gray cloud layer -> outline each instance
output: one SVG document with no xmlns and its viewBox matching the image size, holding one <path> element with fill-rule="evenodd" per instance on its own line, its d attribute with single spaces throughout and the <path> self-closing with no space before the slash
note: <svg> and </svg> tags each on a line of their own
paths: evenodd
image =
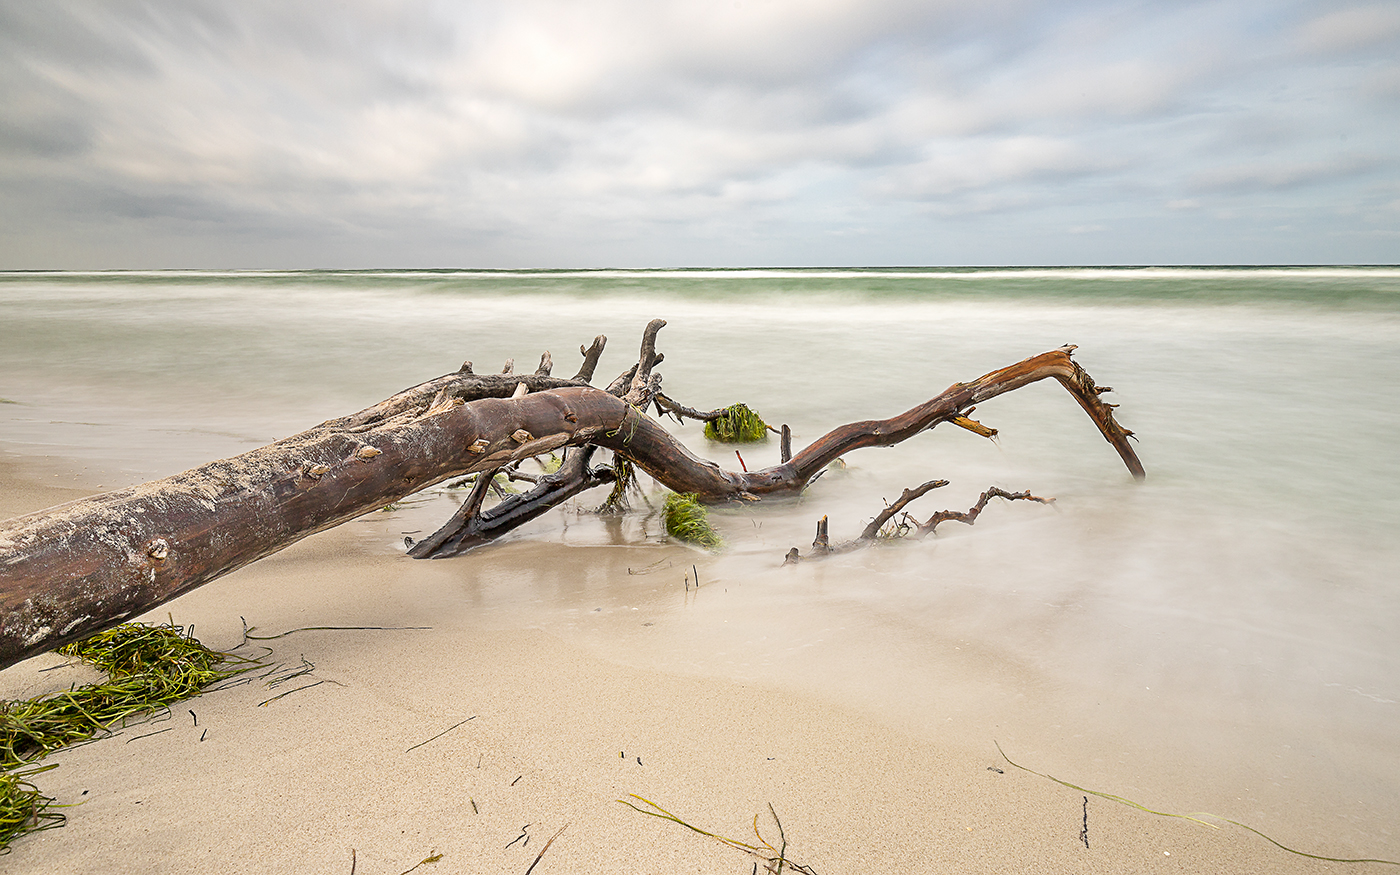
<svg viewBox="0 0 1400 875">
<path fill-rule="evenodd" d="M 946 263 L 1397 262 L 1400 252 L 1400 5 L 1255 2 L 1120 4 L 997 0 L 976 4 L 906 0 L 625 0 L 473 2 L 80 2 L 0 0 L 0 267 L 518 266 Z"/>
</svg>

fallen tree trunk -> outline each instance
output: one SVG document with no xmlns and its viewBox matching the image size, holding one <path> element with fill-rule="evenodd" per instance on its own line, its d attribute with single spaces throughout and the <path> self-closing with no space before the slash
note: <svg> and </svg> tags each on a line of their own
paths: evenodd
<svg viewBox="0 0 1400 875">
<path fill-rule="evenodd" d="M 730 472 L 695 456 L 645 413 L 660 388 L 654 337 L 664 322 L 657 320 L 647 327 L 638 363 L 605 390 L 589 386 L 606 338 L 596 339 L 574 379 L 552 378 L 548 352 L 536 374 L 475 375 L 468 362 L 461 371 L 415 386 L 365 410 L 230 459 L 216 461 L 169 478 L 80 500 L 0 523 L 0 668 L 111 626 L 300 540 L 454 476 L 487 471 L 567 447 L 577 447 L 558 474 L 544 478 L 520 498 L 483 512 L 475 496 L 441 531 L 413 548 L 415 558 L 454 555 L 532 519 L 585 488 L 609 481 L 610 470 L 590 468 L 591 447 L 606 448 L 630 460 L 669 488 L 710 502 L 797 493 L 839 455 L 864 446 L 889 446 L 945 421 L 961 421 L 976 403 L 1041 379 L 1056 378 L 1073 393 L 1137 478 L 1143 469 L 1090 377 L 1070 359 L 1071 347 L 1050 352 L 951 388 L 896 418 L 843 425 L 778 466 L 755 472 Z"/>
</svg>

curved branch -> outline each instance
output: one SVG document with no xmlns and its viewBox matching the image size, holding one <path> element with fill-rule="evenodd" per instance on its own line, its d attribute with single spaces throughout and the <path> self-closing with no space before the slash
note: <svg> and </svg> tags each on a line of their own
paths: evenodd
<svg viewBox="0 0 1400 875">
<path fill-rule="evenodd" d="M 1027 500 L 1043 504 L 1054 504 L 1054 499 L 1035 496 L 1028 491 L 1012 493 L 993 486 L 984 491 L 975 505 L 966 512 L 950 510 L 939 511 L 923 524 L 906 513 L 893 534 L 881 536 L 880 532 L 891 519 L 913 501 L 933 490 L 949 484 L 947 480 L 932 480 L 913 488 L 906 488 L 900 497 L 878 514 L 856 539 L 831 546 L 828 533 L 828 517 L 824 516 L 817 522 L 817 534 L 811 551 L 805 558 L 797 547 L 791 548 L 785 556 L 783 565 L 791 565 L 807 559 L 818 559 L 830 555 L 849 552 L 869 546 L 881 540 L 901 540 L 911 532 L 919 539 L 933 533 L 940 523 L 953 519 L 972 526 L 994 496 L 1010 500 Z"/>
<path fill-rule="evenodd" d="M 412 546 L 408 554 L 414 558 L 445 558 L 459 555 L 541 515 L 583 491 L 611 480 L 610 471 L 589 469 L 588 464 L 594 448 L 588 447 L 566 459 L 560 470 L 536 483 L 535 487 L 526 492 L 506 499 L 484 512 L 480 502 L 463 504 L 451 519 L 429 537 Z M 658 391 L 661 377 L 651 371 L 664 357 L 655 350 L 656 337 L 666 321 L 658 319 L 648 324 L 643 335 L 638 363 L 609 386 L 607 392 L 644 408 L 651 394 Z M 589 349 L 579 348 L 585 359 L 580 375 L 590 380 L 606 340 L 605 335 L 598 335 Z M 625 416 L 626 410 L 620 410 L 617 415 Z"/>
<path fill-rule="evenodd" d="M 653 400 L 659 412 L 670 414 L 680 421 L 686 418 L 698 421 L 709 422 L 719 418 L 727 412 L 728 408 L 719 408 L 709 411 L 702 411 L 682 405 L 663 393 L 658 391 L 655 395 Z"/>
<path fill-rule="evenodd" d="M 1111 407 L 1099 398 L 1100 391 L 1090 376 L 1070 357 L 1076 346 L 1068 345 L 987 374 L 971 382 L 955 384 L 936 397 L 898 416 L 885 420 L 853 423 L 834 430 L 797 454 L 788 464 L 772 469 L 775 486 L 750 491 L 774 491 L 791 488 L 790 483 L 804 483 L 833 460 L 854 449 L 871 446 L 890 446 L 959 416 L 978 403 L 1047 378 L 1055 378 L 1072 394 L 1095 423 L 1106 440 L 1117 450 L 1125 465 L 1137 480 L 1143 479 L 1146 472 L 1126 438 L 1132 434 L 1115 422 Z"/>
<path fill-rule="evenodd" d="M 861 421 L 836 428 L 780 465 L 753 472 L 728 472 L 713 463 L 696 458 L 653 421 L 635 412 L 626 420 L 625 439 L 609 434 L 596 442 L 627 456 L 663 484 L 678 492 L 696 493 L 704 502 L 798 493 L 833 460 L 860 447 L 895 445 L 941 423 L 960 417 L 975 404 L 1044 379 L 1054 378 L 1067 388 L 1089 415 L 1107 441 L 1114 446 L 1128 469 L 1138 481 L 1145 477 L 1144 469 L 1126 438 L 1131 434 L 1115 422 L 1110 406 L 1101 401 L 1093 379 L 1070 357 L 1074 346 L 1067 346 L 998 370 L 967 383 L 957 383 L 930 400 L 890 419 Z"/>
<path fill-rule="evenodd" d="M 998 487 L 992 486 L 982 493 L 975 505 L 966 512 L 950 510 L 939 511 L 923 523 L 913 522 L 916 530 L 921 538 L 935 532 L 937 526 L 946 521 L 957 521 L 969 525 L 973 525 L 992 497 L 997 497 L 1009 500 L 1026 500 L 1044 504 L 1052 504 L 1054 499 L 1035 496 L 1028 491 L 1012 493 Z"/>
<path fill-rule="evenodd" d="M 611 481 L 611 469 L 588 467 L 595 449 L 591 446 L 584 446 L 573 451 L 556 472 L 539 477 L 533 488 L 525 492 L 511 495 L 483 512 L 479 501 L 473 505 L 470 496 L 447 523 L 432 535 L 412 545 L 407 554 L 413 558 L 446 558 L 460 555 L 540 516 L 583 491 Z M 483 472 L 480 483 L 490 483 L 489 475 Z"/>
<path fill-rule="evenodd" d="M 856 541 L 863 542 L 872 542 L 878 538 L 879 533 L 886 523 L 913 501 L 934 489 L 949 485 L 949 481 L 940 479 L 925 482 L 916 488 L 906 488 L 898 499 L 884 508 L 863 531 Z"/>
</svg>

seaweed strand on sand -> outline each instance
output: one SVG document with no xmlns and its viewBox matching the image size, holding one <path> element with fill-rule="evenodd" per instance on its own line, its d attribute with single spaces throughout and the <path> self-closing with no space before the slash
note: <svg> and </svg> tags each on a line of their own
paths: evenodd
<svg viewBox="0 0 1400 875">
<path fill-rule="evenodd" d="M 53 767 L 33 765 L 53 750 L 88 740 L 146 714 L 193 697 L 211 685 L 259 666 L 256 661 L 207 648 L 182 626 L 126 623 L 60 648 L 59 652 L 107 672 L 109 681 L 76 687 L 53 695 L 0 704 L 0 851 L 8 850 L 11 841 L 25 833 L 62 826 L 65 820 L 51 797 L 44 796 L 27 778 Z"/>
<path fill-rule="evenodd" d="M 636 794 L 629 794 L 629 799 L 619 799 L 618 802 L 640 813 L 675 823 L 689 830 L 717 841 L 726 846 L 754 856 L 763 864 L 765 871 L 779 875 L 785 870 L 802 875 L 816 875 L 816 871 L 808 865 L 800 864 L 787 857 L 788 841 L 783 826 L 770 802 L 767 807 L 779 835 L 779 843 L 777 847 L 764 838 L 759 828 L 759 814 L 754 815 L 752 829 L 758 844 L 752 844 L 723 836 L 696 826 L 688 822 L 652 801 Z"/>
<path fill-rule="evenodd" d="M 1046 779 L 1070 789 L 1124 805 L 1151 815 L 1190 821 L 1216 830 L 1220 827 L 1201 818 L 1210 818 L 1239 827 L 1260 837 L 1284 851 L 1297 856 L 1326 862 L 1349 863 L 1370 863 L 1394 866 L 1400 866 L 1400 861 L 1377 858 L 1342 858 L 1309 853 L 1286 846 L 1268 835 L 1239 821 L 1206 812 L 1193 812 L 1186 814 L 1167 812 L 1153 809 L 1119 795 L 1086 788 L 1025 766 L 1010 759 L 998 743 L 994 742 L 998 752 L 1008 764 L 1015 768 Z M 1086 795 L 1083 839 L 1087 848 L 1087 799 Z"/>
</svg>

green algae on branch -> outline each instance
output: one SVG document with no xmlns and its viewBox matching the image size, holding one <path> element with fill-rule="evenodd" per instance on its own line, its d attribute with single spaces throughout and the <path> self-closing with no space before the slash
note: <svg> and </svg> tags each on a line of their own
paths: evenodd
<svg viewBox="0 0 1400 875">
<path fill-rule="evenodd" d="M 716 418 L 707 422 L 704 429 L 705 438 L 713 441 L 727 443 L 753 443 L 767 440 L 768 427 L 758 414 L 741 402 L 727 408 Z"/>
<path fill-rule="evenodd" d="M 723 541 L 718 533 L 709 522 L 706 509 L 700 505 L 695 494 L 685 494 L 671 493 L 666 498 L 663 508 L 663 515 L 667 533 L 681 541 L 695 544 L 710 550 L 719 550 L 723 545 Z"/>
</svg>

